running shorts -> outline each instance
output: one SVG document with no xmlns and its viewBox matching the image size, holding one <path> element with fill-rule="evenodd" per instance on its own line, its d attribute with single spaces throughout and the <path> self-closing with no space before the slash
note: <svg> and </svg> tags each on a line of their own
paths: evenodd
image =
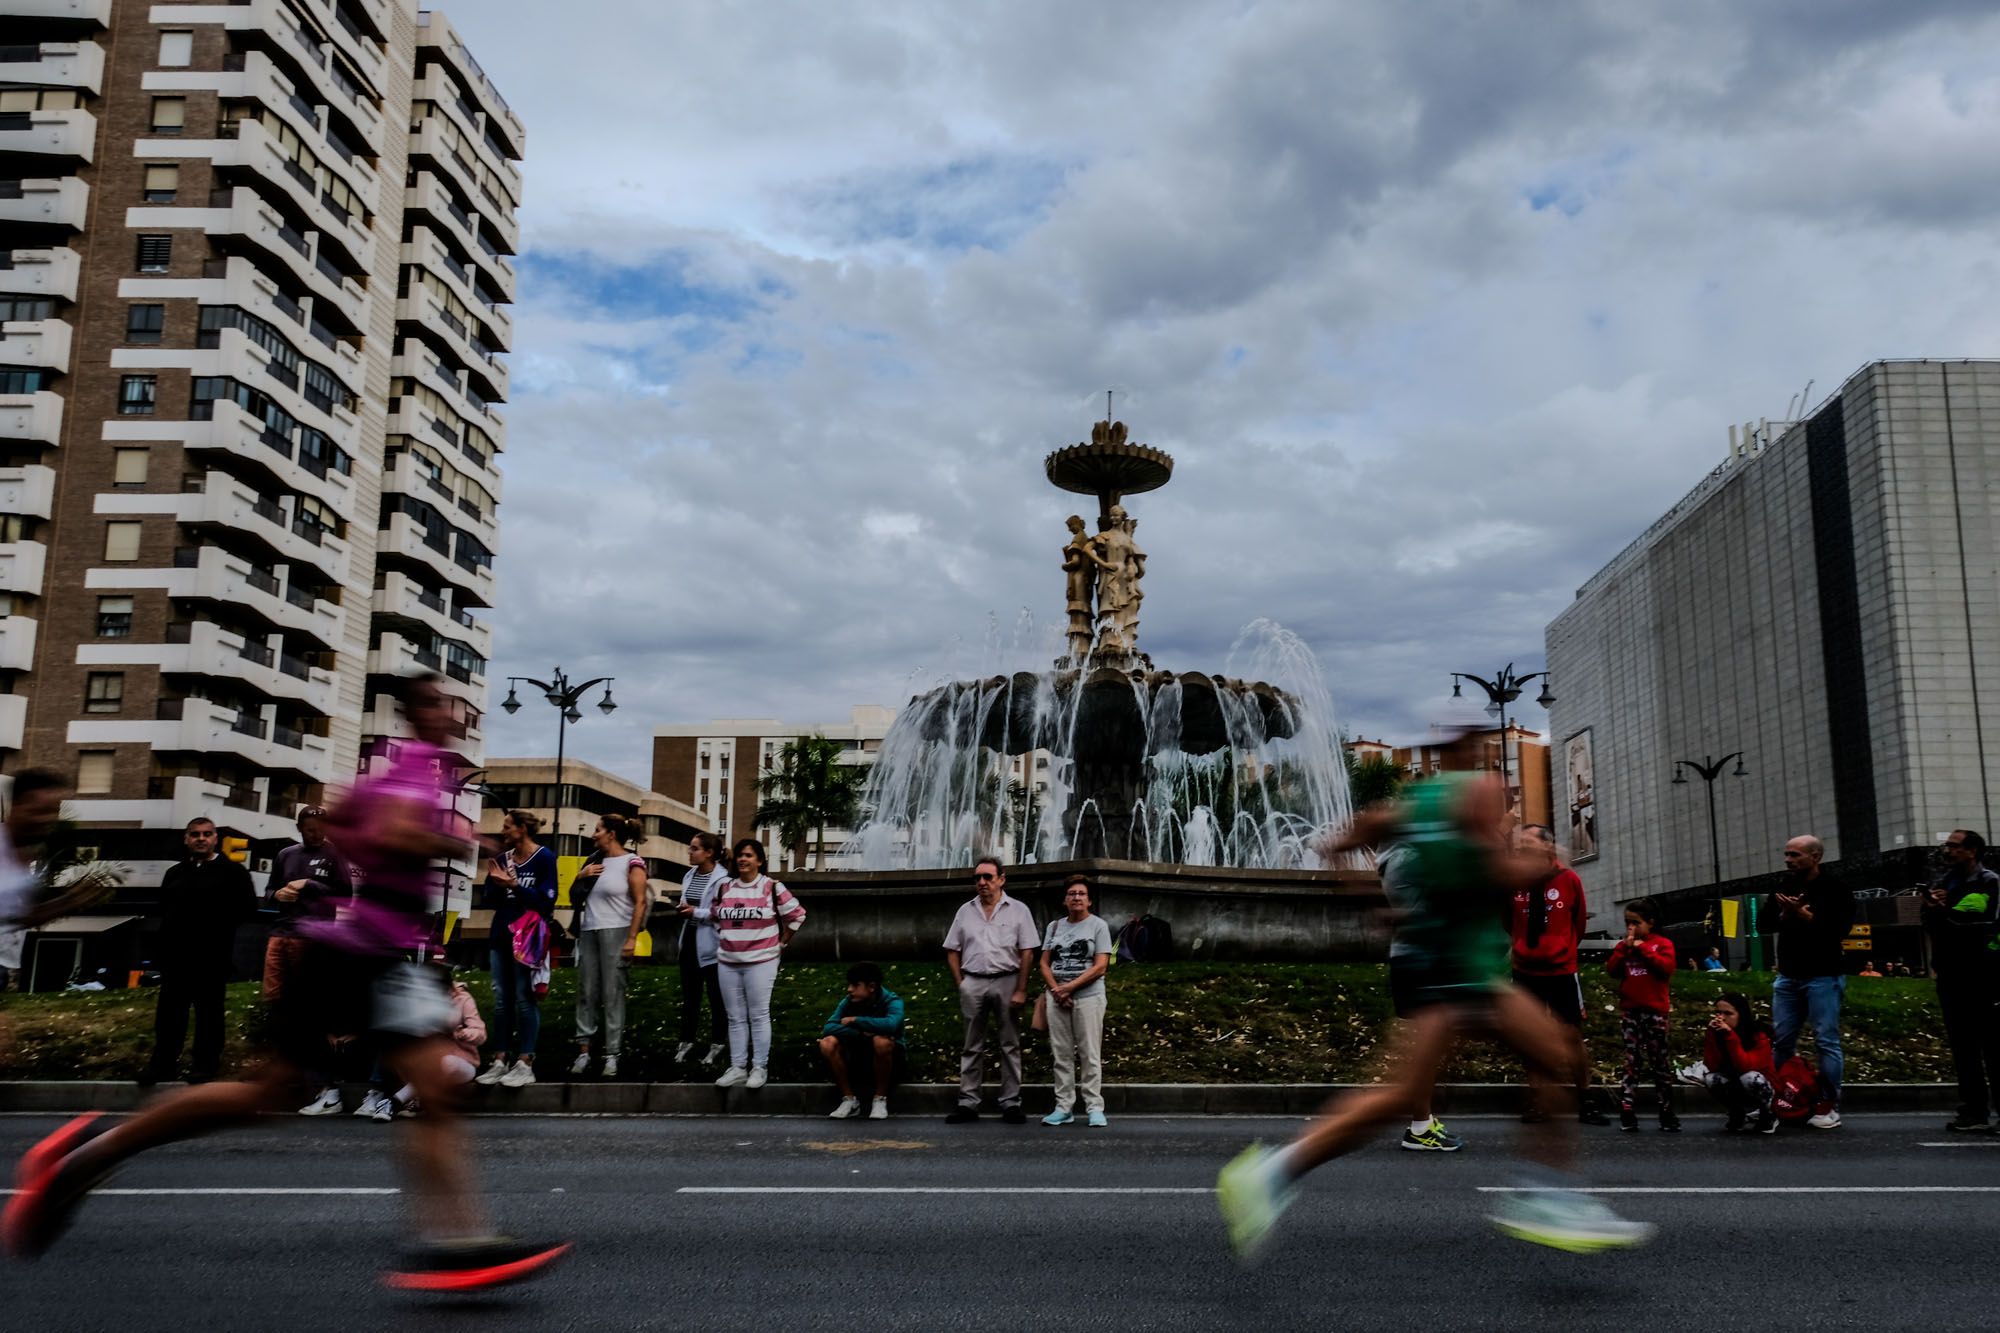
<svg viewBox="0 0 2000 1333">
<path fill-rule="evenodd" d="M 1569 1026 L 1581 1028 L 1583 1019 L 1583 1004 L 1580 980 L 1577 974 L 1545 975 L 1525 974 L 1517 971 L 1513 975 L 1514 984 L 1543 1003 L 1554 1016 Z"/>
<path fill-rule="evenodd" d="M 1419 956 L 1391 956 L 1389 968 L 1390 993 L 1396 1018 L 1408 1018 L 1425 1009 L 1439 1005 L 1485 1004 L 1492 999 L 1498 984 L 1491 979 L 1470 975 L 1460 970 L 1440 967 Z"/>
</svg>

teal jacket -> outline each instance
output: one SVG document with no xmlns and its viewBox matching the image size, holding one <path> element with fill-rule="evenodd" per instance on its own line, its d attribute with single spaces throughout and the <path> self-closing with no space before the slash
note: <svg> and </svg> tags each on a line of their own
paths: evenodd
<svg viewBox="0 0 2000 1333">
<path fill-rule="evenodd" d="M 838 1036 L 853 1031 L 892 1037 L 898 1046 L 904 1045 L 904 1001 L 894 992 L 884 987 L 879 990 L 873 1002 L 854 1007 L 850 1015 L 851 1000 L 844 996 L 823 1026 L 822 1036 Z M 850 1016 L 855 1019 L 853 1025 L 843 1026 L 842 1020 Z"/>
</svg>

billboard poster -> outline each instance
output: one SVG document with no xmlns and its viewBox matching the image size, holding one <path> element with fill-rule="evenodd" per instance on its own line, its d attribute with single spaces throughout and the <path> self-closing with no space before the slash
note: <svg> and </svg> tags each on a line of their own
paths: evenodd
<svg viewBox="0 0 2000 1333">
<path fill-rule="evenodd" d="M 1598 833 L 1595 809 L 1595 788 L 1591 730 L 1587 728 L 1568 738 L 1565 744 L 1565 764 L 1569 802 L 1569 855 L 1572 862 L 1594 859 L 1599 853 Z"/>
</svg>

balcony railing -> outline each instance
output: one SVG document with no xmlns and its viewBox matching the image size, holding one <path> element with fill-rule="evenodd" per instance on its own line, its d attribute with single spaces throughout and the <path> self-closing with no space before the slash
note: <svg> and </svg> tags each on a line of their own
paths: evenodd
<svg viewBox="0 0 2000 1333">
<path fill-rule="evenodd" d="M 261 740 L 268 737 L 268 724 L 260 717 L 246 713 L 240 713 L 231 720 L 230 731 Z"/>
<path fill-rule="evenodd" d="M 470 684 L 473 678 L 471 669 L 456 662 L 449 662 L 443 667 L 445 674 L 451 679 L 463 683 Z"/>
<path fill-rule="evenodd" d="M 447 614 L 447 607 L 444 597 L 440 594 L 419 590 L 416 597 L 419 604 L 441 615 Z"/>
<path fill-rule="evenodd" d="M 162 698 L 156 701 L 155 712 L 156 719 L 177 721 L 183 719 L 185 699 Z"/>
<path fill-rule="evenodd" d="M 309 680 L 311 675 L 311 665 L 304 659 L 291 654 L 279 654 L 278 667 L 283 673 L 298 679 Z"/>
<path fill-rule="evenodd" d="M 276 744 L 294 749 L 302 748 L 303 738 L 303 733 L 299 731 L 281 724 L 273 726 L 272 739 Z"/>
<path fill-rule="evenodd" d="M 274 574 L 253 568 L 245 577 L 245 581 L 252 587 L 273 596 L 278 594 L 280 586 Z"/>
<path fill-rule="evenodd" d="M 285 600 L 294 607 L 309 611 L 314 610 L 315 600 L 314 596 L 310 591 L 293 584 L 285 587 L 284 594 Z"/>
<path fill-rule="evenodd" d="M 275 651 L 268 646 L 247 639 L 238 650 L 239 657 L 267 668 L 272 667 L 275 661 Z"/>
<path fill-rule="evenodd" d="M 424 649 L 415 649 L 413 656 L 417 662 L 428 669 L 435 671 L 442 669 L 442 658 L 438 653 Z"/>
<path fill-rule="evenodd" d="M 267 522 L 280 527 L 284 526 L 284 513 L 276 503 L 265 497 L 260 497 L 252 504 L 252 512 Z"/>
<path fill-rule="evenodd" d="M 290 525 L 292 533 L 316 547 L 322 545 L 324 528 L 314 520 L 302 516 L 294 519 Z"/>
<path fill-rule="evenodd" d="M 228 806 L 253 812 L 258 811 L 260 805 L 258 793 L 254 787 L 246 785 L 229 787 L 223 802 Z"/>
</svg>

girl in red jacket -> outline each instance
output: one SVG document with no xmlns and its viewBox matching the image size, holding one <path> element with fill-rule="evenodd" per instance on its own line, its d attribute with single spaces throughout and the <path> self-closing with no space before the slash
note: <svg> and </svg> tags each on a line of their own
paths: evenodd
<svg viewBox="0 0 2000 1333">
<path fill-rule="evenodd" d="M 1755 1111 L 1757 1133 L 1772 1134 L 1778 1126 L 1773 1108 L 1775 1075 L 1772 1046 L 1768 1030 L 1757 1017 L 1749 999 L 1741 993 L 1725 993 L 1716 1000 L 1704 1040 L 1703 1059 L 1707 1069 L 1706 1085 L 1728 1110 L 1727 1132 L 1736 1133 L 1745 1129 L 1749 1112 Z"/>
<path fill-rule="evenodd" d="M 1636 1132 L 1635 1088 L 1642 1072 L 1651 1074 L 1658 1093 L 1660 1130 L 1679 1133 L 1681 1126 L 1672 1104 L 1673 1077 L 1668 1052 L 1669 985 L 1677 964 L 1673 942 L 1655 932 L 1659 912 L 1649 899 L 1631 903 L 1626 910 L 1627 936 L 1614 947 L 1606 969 L 1619 979 L 1624 1051 L 1621 1087 L 1621 1129 Z"/>
</svg>

